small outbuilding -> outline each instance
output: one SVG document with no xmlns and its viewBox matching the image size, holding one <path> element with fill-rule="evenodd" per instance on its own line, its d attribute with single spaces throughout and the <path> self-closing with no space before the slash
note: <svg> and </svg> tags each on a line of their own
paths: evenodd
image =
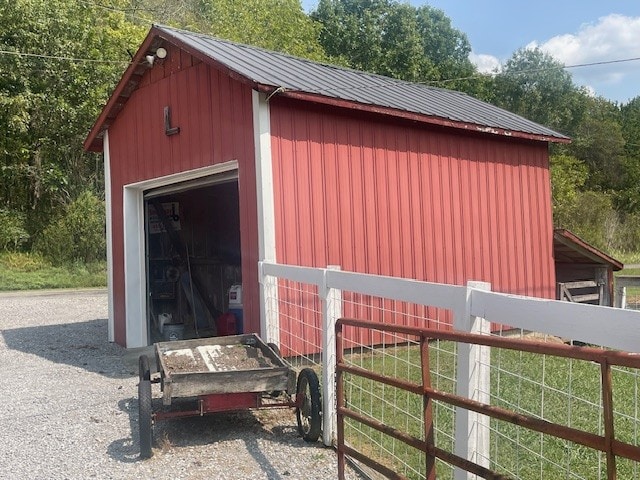
<svg viewBox="0 0 640 480">
<path fill-rule="evenodd" d="M 553 239 L 557 286 L 557 299 L 575 302 L 607 306 L 613 306 L 614 272 L 623 269 L 623 264 L 585 241 L 568 230 L 564 229 L 555 229 Z"/>
<path fill-rule="evenodd" d="M 346 270 L 454 284 L 475 280 L 491 282 L 493 290 L 549 298 L 556 297 L 548 149 L 549 142 L 569 142 L 567 137 L 521 117 L 460 93 L 314 62 L 164 26 L 153 26 L 87 137 L 85 149 L 104 152 L 107 214 L 110 339 L 128 347 L 144 346 L 158 337 L 161 329 L 179 319 L 205 334 L 222 314 L 241 305 L 243 321 L 235 326 L 217 323 L 219 333 L 260 330 L 259 260 L 319 267 L 339 265 Z"/>
</svg>

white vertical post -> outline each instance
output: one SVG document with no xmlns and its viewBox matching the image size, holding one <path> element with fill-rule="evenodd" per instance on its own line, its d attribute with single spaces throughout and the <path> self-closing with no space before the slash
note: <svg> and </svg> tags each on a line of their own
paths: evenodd
<svg viewBox="0 0 640 480">
<path fill-rule="evenodd" d="M 340 266 L 328 266 L 323 275 L 323 284 L 319 286 L 319 294 L 322 306 L 322 370 L 323 428 L 323 443 L 327 446 L 335 445 L 337 425 L 336 394 L 336 360 L 335 327 L 337 319 L 342 316 L 342 291 L 330 287 L 330 276 L 331 270 L 341 270 Z"/>
<path fill-rule="evenodd" d="M 260 261 L 258 264 L 259 272 L 259 278 L 261 297 L 261 319 L 263 323 L 261 323 L 261 336 L 265 341 L 274 343 L 280 347 L 280 330 L 278 308 L 278 278 L 264 274 L 264 262 Z"/>
<path fill-rule="evenodd" d="M 103 146 L 104 169 L 105 187 L 106 234 L 107 280 L 108 302 L 108 342 L 115 342 L 114 292 L 113 273 L 113 256 L 112 197 L 112 186 L 111 179 L 109 135 L 107 130 L 104 135 Z"/>
<path fill-rule="evenodd" d="M 456 394 L 483 403 L 489 403 L 490 399 L 490 347 L 459 343 L 457 351 L 457 371 Z M 490 431 L 489 426 L 489 420 L 486 416 L 458 407 L 456 411 L 455 422 L 455 454 L 485 467 L 489 466 Z M 474 289 L 488 291 L 492 288 L 488 282 L 467 282 L 466 300 L 464 307 L 454 313 L 454 329 L 465 332 L 484 334 L 490 333 L 490 323 L 481 317 L 471 316 L 471 309 L 472 293 Z M 464 480 L 475 479 L 476 476 L 456 468 L 454 474 L 455 480 Z"/>
<path fill-rule="evenodd" d="M 258 261 L 276 262 L 275 204 L 274 199 L 270 123 L 270 112 L 269 105 L 264 94 L 253 90 L 252 99 L 254 139 L 256 178 L 258 234 Z M 267 302 L 272 302 L 271 315 L 274 315 L 273 311 L 275 307 L 275 316 L 277 321 L 277 280 L 273 278 L 266 279 L 259 270 L 260 292 L 260 334 L 266 339 L 279 345 L 280 341 L 279 335 L 275 336 L 269 330 L 273 325 L 273 319 L 267 319 Z"/>
<path fill-rule="evenodd" d="M 144 212 L 144 206 L 143 189 L 129 185 L 123 188 L 124 256 L 126 336 L 126 348 L 134 348 L 148 345 L 148 334 L 146 276 Z"/>
</svg>

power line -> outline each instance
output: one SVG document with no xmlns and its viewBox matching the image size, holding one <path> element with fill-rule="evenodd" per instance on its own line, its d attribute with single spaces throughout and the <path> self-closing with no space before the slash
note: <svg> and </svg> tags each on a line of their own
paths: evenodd
<svg viewBox="0 0 640 480">
<path fill-rule="evenodd" d="M 635 61 L 639 61 L 640 57 L 635 57 L 631 58 L 611 60 L 570 65 L 563 65 L 555 67 L 525 70 L 509 72 L 509 75 L 517 75 L 535 73 L 540 73 L 562 69 L 582 68 L 585 67 L 624 63 Z M 471 76 L 454 78 L 450 79 L 430 81 L 420 82 L 418 83 L 431 84 L 443 84 L 458 81 L 474 79 L 484 75 L 495 76 L 505 73 L 499 72 L 488 72 L 486 73 L 477 73 Z"/>
<path fill-rule="evenodd" d="M 124 60 L 104 60 L 61 56 L 55 55 L 37 54 L 4 50 L 0 50 L 0 54 L 13 55 L 23 57 L 39 58 L 77 62 L 82 62 L 98 64 L 128 64 L 131 62 Z M 630 58 L 610 60 L 570 65 L 565 65 L 554 67 L 524 70 L 513 72 L 509 72 L 510 75 L 520 75 L 525 74 L 540 73 L 562 69 L 584 68 L 585 67 L 607 65 L 640 61 L 640 57 L 634 57 Z M 496 72 L 482 73 L 478 72 L 470 76 L 439 80 L 416 82 L 407 82 L 412 83 L 428 85 L 437 85 L 479 78 L 486 75 L 495 76 L 502 74 L 501 72 Z M 388 83 L 379 85 L 368 85 L 356 86 L 345 88 L 326 89 L 323 91 L 340 90 L 358 90 L 382 88 L 388 87 Z M 94 4 L 90 4 L 99 7 L 110 9 L 110 8 L 102 5 Z M 387 77 L 391 80 L 395 80 L 399 82 L 404 82 L 404 80 Z M 79 1 L 82 3 L 89 4 L 88 2 Z"/>
<path fill-rule="evenodd" d="M 111 6 L 89 2 L 81 0 L 77 0 L 79 3 L 84 5 L 89 8 L 94 7 L 100 8 L 109 11 L 118 13 L 122 13 L 131 18 L 139 21 L 146 24 L 151 22 L 150 19 L 135 15 L 134 12 L 142 11 L 142 12 L 146 11 L 149 13 L 155 13 L 151 10 L 137 9 L 122 9 Z"/>
<path fill-rule="evenodd" d="M 76 62 L 98 63 L 107 64 L 120 64 L 131 63 L 126 60 L 102 60 L 96 59 L 80 58 L 61 56 L 53 55 L 37 54 L 4 50 L 0 50 L 0 54 L 14 55 L 21 57 L 42 58 L 46 59 L 61 60 Z"/>
</svg>

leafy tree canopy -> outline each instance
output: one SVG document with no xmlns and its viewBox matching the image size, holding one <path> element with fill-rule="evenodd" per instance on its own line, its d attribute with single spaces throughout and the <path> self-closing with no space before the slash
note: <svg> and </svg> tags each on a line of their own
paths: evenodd
<svg viewBox="0 0 640 480">
<path fill-rule="evenodd" d="M 456 30 L 443 12 L 430 6 L 415 7 L 396 0 L 319 0 L 317 9 L 308 17 L 297 0 L 111 0 L 104 2 L 77 0 L 0 0 L 0 51 L 0 73 L 0 213 L 7 235 L 0 235 L 0 249 L 35 244 L 55 251 L 58 230 L 80 230 L 84 219 L 92 230 L 100 231 L 101 217 L 83 213 L 101 208 L 102 157 L 82 152 L 82 141 L 121 74 L 152 23 L 162 23 L 316 60 L 325 60 L 384 75 L 465 91 L 572 137 L 573 144 L 551 146 L 554 215 L 558 224 L 570 228 L 602 247 L 635 248 L 640 234 L 640 96 L 622 106 L 590 95 L 576 85 L 563 65 L 539 50 L 518 49 L 495 77 L 478 74 L 468 58 L 471 48 L 465 33 Z M 72 254 L 69 258 L 89 258 L 84 254 Z"/>
<path fill-rule="evenodd" d="M 471 48 L 466 35 L 452 27 L 450 20 L 442 11 L 429 6 L 416 7 L 392 0 L 320 0 L 317 8 L 310 16 L 322 24 L 320 41 L 328 55 L 341 60 L 353 68 L 411 81 L 426 81 L 465 77 L 476 71 L 468 58 Z"/>
<path fill-rule="evenodd" d="M 132 0 L 130 10 L 135 12 L 135 16 L 143 16 L 151 21 L 212 35 L 221 38 L 315 60 L 325 60 L 326 56 L 318 40 L 320 26 L 305 14 L 298 0 L 192 0 Z"/>
<path fill-rule="evenodd" d="M 582 117 L 584 108 L 583 101 L 586 96 L 573 82 L 571 74 L 564 69 L 564 65 L 538 49 L 520 49 L 514 53 L 494 80 L 493 96 L 490 100 L 508 110 L 571 136 Z"/>
<path fill-rule="evenodd" d="M 0 13 L 0 50 L 7 52 L 0 55 L 0 129 L 4 133 L 0 138 L 0 197 L 8 210 L 27 215 L 26 228 L 32 233 L 41 230 L 55 212 L 75 198 L 89 184 L 99 191 L 102 180 L 99 159 L 82 151 L 82 141 L 112 87 L 129 60 L 127 49 L 140 42 L 142 31 L 126 21 L 123 14 L 113 11 L 97 11 L 76 0 L 14 0 L 4 1 Z M 80 61 L 75 59 L 89 59 L 94 61 Z M 105 58 L 115 62 L 104 62 Z"/>
</svg>

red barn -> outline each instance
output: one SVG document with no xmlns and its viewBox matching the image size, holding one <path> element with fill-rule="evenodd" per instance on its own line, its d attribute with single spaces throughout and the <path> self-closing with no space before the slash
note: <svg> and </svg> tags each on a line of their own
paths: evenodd
<svg viewBox="0 0 640 480">
<path fill-rule="evenodd" d="M 471 279 L 491 282 L 494 290 L 550 298 L 555 297 L 555 285 L 548 143 L 569 141 L 563 135 L 462 93 L 424 86 L 305 60 L 161 26 L 153 26 L 86 139 L 85 149 L 104 152 L 106 185 L 111 339 L 130 348 L 151 342 L 163 322 L 186 316 L 195 328 L 208 329 L 213 319 L 229 308 L 227 294 L 232 285 L 241 284 L 245 331 L 259 331 L 260 308 L 257 263 L 260 259 L 307 266 L 339 265 L 346 270 L 460 285 Z"/>
</svg>

